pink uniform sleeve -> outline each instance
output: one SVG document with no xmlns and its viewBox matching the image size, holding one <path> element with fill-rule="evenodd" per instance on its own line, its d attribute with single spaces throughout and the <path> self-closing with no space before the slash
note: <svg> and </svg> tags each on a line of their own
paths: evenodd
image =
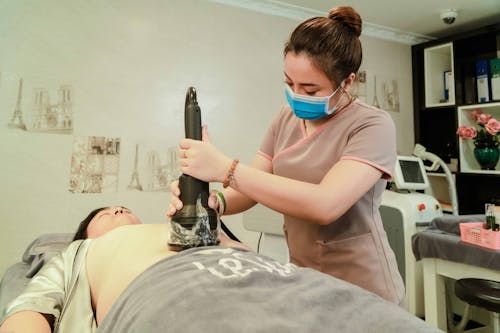
<svg viewBox="0 0 500 333">
<path fill-rule="evenodd" d="M 385 111 L 377 110 L 354 131 L 352 132 L 347 145 L 343 153 L 342 160 L 356 160 L 373 166 L 383 172 L 383 178 L 388 179 L 392 178 L 394 168 L 397 154 L 396 149 L 396 141 L 395 126 L 390 116 Z"/>
</svg>

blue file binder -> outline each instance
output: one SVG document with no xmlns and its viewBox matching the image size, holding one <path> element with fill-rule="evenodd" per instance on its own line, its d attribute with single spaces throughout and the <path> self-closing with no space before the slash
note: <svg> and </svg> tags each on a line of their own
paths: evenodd
<svg viewBox="0 0 500 333">
<path fill-rule="evenodd" d="M 480 60 L 476 62 L 476 74 L 477 86 L 478 102 L 481 103 L 488 102 L 491 100 L 490 89 L 490 84 L 488 60 Z"/>
</svg>

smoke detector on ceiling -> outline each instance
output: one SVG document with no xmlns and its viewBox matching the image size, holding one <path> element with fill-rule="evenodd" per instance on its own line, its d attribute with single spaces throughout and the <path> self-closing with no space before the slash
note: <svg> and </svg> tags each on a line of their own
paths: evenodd
<svg viewBox="0 0 500 333">
<path fill-rule="evenodd" d="M 444 11 L 439 15 L 444 23 L 450 25 L 454 23 L 455 22 L 458 15 L 458 14 L 457 10 L 453 9 L 448 9 Z"/>
</svg>

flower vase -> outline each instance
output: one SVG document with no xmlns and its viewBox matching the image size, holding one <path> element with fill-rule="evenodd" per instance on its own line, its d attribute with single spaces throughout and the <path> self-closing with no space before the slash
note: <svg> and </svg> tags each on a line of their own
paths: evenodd
<svg viewBox="0 0 500 333">
<path fill-rule="evenodd" d="M 480 166 L 482 170 L 494 170 L 498 162 L 500 155 L 500 151 L 497 144 L 486 145 L 484 144 L 476 144 L 476 147 L 474 149 L 474 155 Z"/>
</svg>

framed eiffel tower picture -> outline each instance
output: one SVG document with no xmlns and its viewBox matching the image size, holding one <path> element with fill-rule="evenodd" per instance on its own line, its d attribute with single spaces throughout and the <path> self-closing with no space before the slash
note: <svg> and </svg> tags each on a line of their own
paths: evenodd
<svg viewBox="0 0 500 333">
<path fill-rule="evenodd" d="M 10 118 L 8 124 L 8 129 L 15 129 L 32 132 L 38 132 L 58 134 L 73 134 L 73 97 L 74 95 L 72 86 L 68 84 L 60 84 L 56 89 L 51 89 L 42 85 L 35 85 L 35 83 L 20 78 L 18 84 L 16 101 Z"/>
<path fill-rule="evenodd" d="M 177 156 L 178 150 L 176 146 L 167 147 L 163 144 L 145 143 L 140 144 L 135 144 L 135 150 L 132 167 L 129 173 L 129 182 L 127 186 L 127 190 L 132 191 L 157 192 L 170 192 L 170 185 L 173 181 L 177 180 L 180 175 Z"/>
</svg>

